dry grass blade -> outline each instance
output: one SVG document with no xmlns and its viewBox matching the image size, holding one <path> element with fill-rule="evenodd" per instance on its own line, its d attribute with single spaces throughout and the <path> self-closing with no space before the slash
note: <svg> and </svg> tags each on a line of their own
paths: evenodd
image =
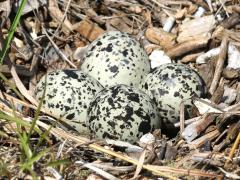
<svg viewBox="0 0 240 180">
<path fill-rule="evenodd" d="M 68 133 L 61 129 L 59 129 L 52 127 L 50 131 L 50 133 L 62 140 L 69 140 L 73 141 L 78 144 L 89 144 L 88 146 L 92 149 L 105 153 L 120 159 L 124 161 L 126 161 L 135 165 L 136 165 L 140 164 L 138 163 L 140 162 L 127 156 L 113 151 L 111 150 L 106 149 L 103 147 L 99 145 L 95 144 L 90 144 L 91 141 L 89 139 L 79 136 L 78 136 Z M 178 179 L 178 178 L 168 175 L 160 171 L 153 168 L 146 166 L 148 165 L 143 165 L 142 167 L 154 173 L 155 174 L 166 178 L 175 180 Z M 36 121 L 37 125 L 47 130 L 49 130 L 50 126 L 40 121 Z M 11 116 L 13 116 L 11 112 L 13 111 L 4 105 L 2 108 L 2 110 Z M 21 118 L 24 120 L 28 122 L 32 121 L 31 120 L 30 118 Z"/>
<path fill-rule="evenodd" d="M 107 154 L 111 155 L 120 159 L 128 162 L 140 167 L 139 164 L 140 163 L 143 169 L 146 169 L 157 175 L 170 179 L 178 179 L 178 178 L 165 174 L 166 171 L 159 170 L 160 166 L 157 166 L 145 165 L 137 160 L 131 158 L 125 155 L 115 152 L 111 150 L 106 149 L 103 147 L 99 145 L 95 144 L 90 144 L 91 141 L 88 139 L 80 136 L 76 136 L 67 132 L 63 131 L 65 130 L 54 128 L 52 126 L 52 130 L 51 128 L 50 133 L 59 138 L 63 140 L 71 140 L 78 144 L 89 144 L 88 146 L 93 149 Z M 40 121 L 37 121 L 37 125 L 47 130 L 50 128 L 50 126 Z M 2 109 L 3 111 L 7 111 L 9 115 L 13 111 L 7 107 L 4 106 Z M 24 120 L 29 122 L 31 120 L 28 118 L 23 118 Z M 165 169 L 169 169 L 167 168 L 165 167 Z M 188 174 L 191 175 L 193 174 Z"/>
<path fill-rule="evenodd" d="M 72 30 L 72 26 L 70 22 L 69 23 L 67 19 L 66 21 L 67 15 L 67 13 L 69 9 L 71 2 L 71 0 L 68 0 L 65 11 L 60 22 L 59 23 L 57 28 L 54 33 L 54 37 L 58 32 L 63 23 L 65 23 L 67 27 L 71 30 Z"/>
<path fill-rule="evenodd" d="M 174 168 L 163 166 L 148 165 L 146 166 L 153 168 L 151 169 L 159 170 L 165 172 L 180 174 L 184 175 L 188 175 L 201 177 L 210 178 L 222 178 L 222 175 L 215 174 L 211 173 L 206 173 L 202 171 L 198 170 L 189 170 L 177 168 Z"/>
<path fill-rule="evenodd" d="M 89 139 L 78 136 L 73 135 L 62 130 L 54 128 L 52 128 L 50 132 L 51 133 L 57 137 L 62 139 L 66 139 L 71 140 L 77 143 L 84 144 L 86 144 L 90 142 L 90 140 Z M 127 156 L 113 151 L 111 150 L 106 149 L 103 147 L 99 145 L 95 144 L 89 144 L 89 147 L 93 149 L 110 155 L 120 159 L 126 161 L 135 165 L 138 165 L 139 162 L 138 161 Z M 157 175 L 170 179 L 174 180 L 178 179 L 178 178 L 168 175 L 160 171 L 150 167 L 146 165 L 143 165 L 143 168 L 148 170 L 152 172 Z M 49 129 L 49 125 L 46 124 L 42 122 L 38 121 L 37 124 L 45 129 Z"/>
<path fill-rule="evenodd" d="M 15 82 L 17 87 L 23 96 L 32 103 L 32 104 L 37 106 L 38 103 L 37 102 L 30 94 L 25 87 L 17 74 L 16 70 L 14 66 L 12 66 L 11 69 L 11 73 L 13 78 Z"/>
<path fill-rule="evenodd" d="M 77 69 L 77 66 L 70 61 L 66 56 L 58 47 L 54 42 L 50 36 L 48 34 L 44 28 L 43 29 L 43 30 L 45 34 L 51 43 L 54 48 L 58 53 L 64 61 L 66 61 L 69 65 L 75 69 Z"/>
<path fill-rule="evenodd" d="M 117 173 L 125 173 L 129 171 L 132 171 L 136 168 L 133 166 L 113 166 L 113 164 L 111 163 L 103 163 L 105 164 L 98 163 L 94 163 L 96 162 L 92 163 L 94 166 L 105 170 L 105 171 L 109 170 L 110 171 L 117 171 Z"/>
<path fill-rule="evenodd" d="M 63 26 L 64 31 L 67 33 L 70 33 L 68 32 L 72 31 L 72 25 L 70 21 L 66 18 L 66 14 L 64 12 L 64 15 L 60 9 L 59 10 L 58 3 L 56 0 L 52 0 L 50 1 L 49 2 L 49 6 L 48 6 L 51 17 L 56 20 L 59 24 L 59 26 Z M 65 12 L 67 11 L 69 7 L 70 2 L 69 0 L 66 8 L 66 11 Z"/>
<path fill-rule="evenodd" d="M 81 161 L 77 161 L 74 163 L 79 164 L 89 169 L 90 169 L 100 175 L 109 180 L 119 180 L 119 178 L 117 178 L 109 173 L 106 172 L 101 169 L 98 168 L 93 165 L 94 164 L 89 163 L 85 163 Z"/>
<path fill-rule="evenodd" d="M 202 179 L 221 179 L 225 178 L 239 179 L 239 170 L 240 114 L 240 60 L 240 7 L 238 1 L 184 0 L 106 0 L 102 1 L 66 0 L 34 0 L 26 2 L 26 7 L 21 3 L 8 3 L 6 9 L 1 0 L 0 8 L 5 18 L 1 24 L 0 41 L 2 47 L 4 63 L 0 69 L 0 129 L 0 176 L 9 179 L 36 179 L 40 178 L 49 179 L 110 179 L 176 179 L 180 178 L 191 179 L 198 177 Z M 110 81 L 120 78 L 122 71 L 132 77 L 141 74 L 141 82 L 136 89 L 144 90 L 153 102 L 142 103 L 137 96 L 129 98 L 131 107 L 125 107 L 125 100 L 116 98 L 116 105 L 110 99 L 99 107 L 100 111 L 95 108 L 90 111 L 88 106 L 99 92 L 87 82 L 86 91 L 75 86 L 86 81 L 89 75 L 101 84 L 101 80 L 107 77 Z M 90 127 L 86 127 L 90 132 L 78 132 L 79 122 L 72 120 L 83 114 L 86 122 L 93 116 L 92 111 L 99 113 L 104 110 L 111 109 L 101 120 L 108 121 L 96 130 L 108 136 L 109 126 L 118 126 L 120 121 L 124 123 L 120 127 L 121 133 L 133 135 L 143 130 L 150 133 L 140 138 L 135 146 L 122 140 L 123 136 L 115 140 L 103 138 Z M 85 72 L 87 76 L 73 83 L 76 75 L 66 72 L 67 78 L 58 76 L 48 80 L 52 93 L 45 88 L 41 99 L 36 99 L 36 91 L 41 78 L 48 72 L 67 69 L 75 72 L 83 68 L 83 59 L 91 61 Z M 160 83 L 146 77 L 149 73 L 156 77 L 154 69 L 163 64 L 168 63 L 184 66 L 194 70 L 204 82 L 201 88 L 192 73 L 185 75 L 186 70 L 167 68 Z M 158 108 L 160 118 L 164 116 L 161 127 L 152 132 L 152 118 L 146 124 L 135 122 L 149 119 L 154 100 Z M 129 34 L 129 38 L 134 39 L 134 44 L 120 35 L 112 37 L 110 30 Z M 147 66 L 141 65 L 138 56 L 144 59 Z M 146 52 L 146 57 L 138 51 L 138 46 Z M 113 111 L 123 108 L 123 112 L 118 115 Z M 23 7 L 24 18 L 20 18 L 20 12 Z M 173 124 L 167 122 L 172 118 L 177 121 Z M 114 61 L 112 55 L 117 57 L 119 62 Z M 176 77 L 178 82 L 168 81 Z M 139 104 L 139 110 L 135 109 L 135 103 Z M 110 37 L 105 37 L 103 33 L 109 33 Z M 155 92 L 149 88 L 151 82 Z M 198 95 L 191 98 L 187 95 Z M 96 40 L 101 36 L 104 40 Z M 63 85 L 68 91 L 62 90 Z M 140 119 L 135 119 L 135 113 Z M 158 94 L 166 98 L 159 98 Z M 132 61 L 127 63 L 126 58 Z M 176 97 L 178 104 L 174 103 Z M 135 128 L 136 123 L 140 128 Z M 116 70 L 115 66 L 121 67 Z M 161 87 L 166 85 L 166 89 Z M 184 99 L 184 103 L 179 103 Z"/>
<path fill-rule="evenodd" d="M 138 165 L 137 166 L 133 179 L 137 178 L 137 177 L 141 171 L 143 166 L 146 154 L 146 149 L 144 149 L 140 156 Z"/>
<path fill-rule="evenodd" d="M 22 101 L 8 94 L 3 92 L 3 94 L 4 98 L 10 102 L 13 102 L 13 104 L 21 104 L 23 106 L 34 109 L 35 111 L 37 109 L 36 106 L 33 105 Z"/>
<path fill-rule="evenodd" d="M 58 173 L 60 172 L 57 172 L 54 168 L 50 167 L 48 167 L 47 170 L 54 176 L 56 180 L 60 180 L 64 178 Z"/>
</svg>

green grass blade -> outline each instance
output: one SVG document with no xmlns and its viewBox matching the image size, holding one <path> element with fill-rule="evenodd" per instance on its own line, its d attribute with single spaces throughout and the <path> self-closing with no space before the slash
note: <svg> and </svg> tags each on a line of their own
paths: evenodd
<svg viewBox="0 0 240 180">
<path fill-rule="evenodd" d="M 27 1 L 28 0 L 22 0 L 16 15 L 14 19 L 13 23 L 10 28 L 8 35 L 8 36 L 4 42 L 4 46 L 1 52 L 0 53 L 0 63 L 1 65 L 6 54 L 11 42 L 13 38 L 14 33 L 16 30 L 16 28 L 20 20 L 20 18 L 22 14 L 24 8 Z"/>
<path fill-rule="evenodd" d="M 9 121 L 14 122 L 23 126 L 27 127 L 31 127 L 31 124 L 30 123 L 23 120 L 19 118 L 10 116 L 1 111 L 0 112 L 0 119 L 3 119 Z M 34 130 L 40 134 L 43 132 L 38 128 L 35 127 Z"/>
<path fill-rule="evenodd" d="M 28 136 L 28 140 L 29 140 L 33 130 L 36 124 L 41 111 L 41 108 L 45 97 L 46 91 L 47 77 L 46 75 L 45 80 L 45 84 L 44 89 L 43 96 L 42 96 L 37 108 L 35 117 L 34 118 L 32 122 L 32 123 Z"/>
<path fill-rule="evenodd" d="M 27 168 L 27 169 L 30 173 L 32 177 L 32 180 L 37 180 L 37 174 L 31 169 L 33 168 Z"/>
<path fill-rule="evenodd" d="M 30 148 L 30 145 L 27 141 L 27 137 L 26 133 L 21 133 L 23 134 L 18 133 L 18 134 L 20 141 L 20 146 L 25 155 L 27 159 L 31 159 L 32 155 L 32 152 Z"/>
<path fill-rule="evenodd" d="M 49 152 L 54 146 L 47 148 L 37 153 L 38 154 L 34 156 L 26 162 L 21 165 L 22 170 L 23 169 L 26 169 L 31 166 L 33 165 L 33 163 L 37 162 L 41 158 Z"/>
<path fill-rule="evenodd" d="M 60 160 L 49 162 L 47 166 L 55 167 L 60 165 L 72 163 L 67 159 L 63 159 L 61 160 Z"/>
<path fill-rule="evenodd" d="M 51 125 L 50 128 L 42 134 L 40 136 L 40 140 L 39 138 L 38 142 L 33 151 L 34 156 L 36 152 L 39 146 L 40 146 L 44 139 L 47 139 L 47 135 L 48 135 L 52 127 Z"/>
</svg>

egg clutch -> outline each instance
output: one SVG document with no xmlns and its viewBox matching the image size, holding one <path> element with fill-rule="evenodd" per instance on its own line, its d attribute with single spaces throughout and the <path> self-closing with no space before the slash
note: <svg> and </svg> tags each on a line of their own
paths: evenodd
<svg viewBox="0 0 240 180">
<path fill-rule="evenodd" d="M 57 70 L 47 74 L 38 82 L 35 92 L 35 98 L 40 101 L 44 94 L 45 87 L 46 91 L 43 102 L 43 107 L 47 109 L 56 117 L 60 119 L 77 131 L 81 133 L 91 133 L 97 138 L 105 138 L 116 139 L 131 142 L 136 142 L 143 135 L 156 129 L 161 129 L 164 124 L 171 124 L 179 121 L 180 104 L 183 102 L 189 114 L 192 106 L 191 97 L 202 97 L 207 92 L 203 81 L 197 72 L 184 65 L 178 64 L 167 64 L 159 66 L 151 71 L 150 64 L 147 54 L 137 41 L 127 34 L 117 31 L 110 31 L 102 35 L 88 46 L 83 63 L 78 71 L 69 69 L 63 70 Z"/>
</svg>

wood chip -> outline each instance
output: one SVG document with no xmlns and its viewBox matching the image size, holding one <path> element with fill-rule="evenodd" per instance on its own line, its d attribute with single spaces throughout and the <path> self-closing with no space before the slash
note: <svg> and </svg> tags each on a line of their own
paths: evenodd
<svg viewBox="0 0 240 180">
<path fill-rule="evenodd" d="M 179 44 L 168 50 L 167 50 L 166 54 L 171 58 L 176 58 L 181 56 L 189 52 L 200 49 L 201 48 L 206 47 L 208 42 L 209 38 L 196 38 L 198 39 L 194 39 L 187 41 L 184 42 Z"/>
<path fill-rule="evenodd" d="M 164 49 L 168 49 L 173 47 L 174 46 L 176 42 L 175 41 L 176 36 L 175 35 L 164 31 L 163 29 L 159 28 L 152 27 L 147 29 L 145 34 L 147 39 L 151 42 L 159 45 Z"/>
<path fill-rule="evenodd" d="M 192 20 L 184 22 L 181 26 L 180 24 L 179 30 L 180 32 L 178 37 L 177 40 L 179 43 L 187 41 L 198 38 L 208 38 L 209 34 L 213 29 L 215 27 L 216 23 L 215 17 L 212 15 L 208 15 L 210 16 L 199 17 L 201 18 L 196 18 Z"/>
<path fill-rule="evenodd" d="M 217 129 L 213 131 L 208 133 L 209 134 L 206 134 L 197 139 L 193 141 L 189 144 L 189 147 L 194 149 L 198 148 L 203 145 L 206 141 L 207 140 L 211 141 L 212 140 L 219 136 L 220 134 L 218 130 Z"/>
<path fill-rule="evenodd" d="M 103 33 L 106 32 L 101 28 L 97 25 L 98 24 L 92 22 L 92 21 L 88 19 L 85 19 L 83 20 L 79 23 L 74 26 L 74 29 L 81 35 L 85 38 L 92 42 L 93 41 Z"/>
</svg>

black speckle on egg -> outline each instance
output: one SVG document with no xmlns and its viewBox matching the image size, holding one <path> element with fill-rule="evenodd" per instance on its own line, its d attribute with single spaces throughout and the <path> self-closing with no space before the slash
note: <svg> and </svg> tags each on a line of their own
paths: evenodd
<svg viewBox="0 0 240 180">
<path fill-rule="evenodd" d="M 201 77 L 197 73 L 197 72 L 191 69 L 184 65 L 178 64 L 165 64 L 156 68 L 150 73 L 147 76 L 140 85 L 140 88 L 152 98 L 157 105 L 159 113 L 161 118 L 168 122 L 175 123 L 179 121 L 180 104 L 183 102 L 185 106 L 186 111 L 190 112 L 190 108 L 192 107 L 192 103 L 191 98 L 195 96 L 198 97 L 202 97 L 205 93 L 205 85 Z M 188 116 L 191 114 L 189 113 Z"/>
<path fill-rule="evenodd" d="M 124 85 L 116 85 L 104 89 L 97 94 L 95 98 L 91 103 L 88 110 L 88 124 L 91 131 L 99 138 L 112 138 L 132 142 L 136 142 L 140 137 L 146 133 L 150 132 L 156 128 L 161 128 L 161 121 L 158 116 L 157 109 L 155 104 L 146 94 L 139 90 L 135 88 Z M 97 128 L 100 123 L 101 125 L 101 129 Z"/>
<path fill-rule="evenodd" d="M 152 127 L 151 127 L 150 123 L 143 121 L 145 122 L 142 122 L 140 123 L 138 131 L 143 133 L 144 134 L 148 133 L 149 132 L 150 132 Z"/>
<path fill-rule="evenodd" d="M 110 67 L 110 71 L 113 73 L 116 73 L 118 71 L 118 67 L 115 65 Z"/>
<path fill-rule="evenodd" d="M 73 112 L 72 114 L 68 114 L 66 117 L 66 119 L 72 120 L 75 116 L 75 114 Z"/>
<path fill-rule="evenodd" d="M 174 92 L 174 97 L 178 97 L 180 95 L 179 92 Z"/>
<path fill-rule="evenodd" d="M 124 57 L 127 57 L 128 53 L 128 49 L 125 49 L 122 53 Z"/>
<path fill-rule="evenodd" d="M 128 100 L 133 101 L 139 103 L 140 102 L 139 95 L 135 93 L 131 93 L 127 96 Z"/>
<path fill-rule="evenodd" d="M 78 75 L 74 72 L 76 71 L 70 70 L 63 70 L 63 71 L 67 76 L 71 78 L 76 79 L 78 78 Z"/>
<path fill-rule="evenodd" d="M 104 87 L 108 87 L 119 84 L 123 84 L 131 86 L 137 87 L 150 70 L 150 63 L 147 55 L 145 51 L 136 40 L 126 33 L 124 33 L 117 31 L 112 31 L 105 33 L 89 45 L 87 52 L 83 59 L 84 60 L 80 68 L 84 72 L 88 74 L 99 81 Z"/>
<path fill-rule="evenodd" d="M 58 70 L 49 73 L 41 79 L 38 83 L 36 87 L 35 94 L 36 99 L 40 101 L 41 97 L 43 96 L 45 84 L 45 78 L 47 78 L 47 82 L 45 98 L 42 106 L 47 109 L 52 113 L 54 117 L 59 118 L 74 129 L 80 132 L 85 132 L 89 130 L 86 126 L 86 118 L 87 108 L 90 102 L 94 97 L 96 93 L 102 89 L 102 86 L 94 79 L 82 72 L 78 70 Z"/>
<path fill-rule="evenodd" d="M 169 93 L 169 91 L 167 90 L 162 89 L 158 89 L 158 91 L 160 95 L 160 96 L 164 96 L 164 95 Z"/>
<path fill-rule="evenodd" d="M 101 46 L 102 44 L 101 40 L 100 42 L 99 40 L 96 44 L 97 46 Z"/>
</svg>

